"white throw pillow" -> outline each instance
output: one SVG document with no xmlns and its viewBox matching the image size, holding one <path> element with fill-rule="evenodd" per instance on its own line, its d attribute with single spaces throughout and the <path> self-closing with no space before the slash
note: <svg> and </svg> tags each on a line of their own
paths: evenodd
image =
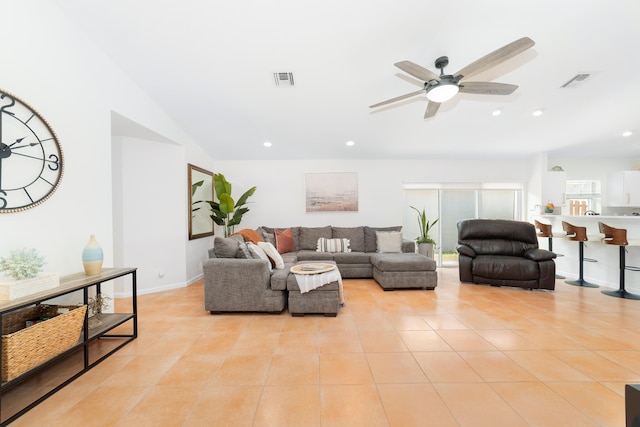
<svg viewBox="0 0 640 427">
<path fill-rule="evenodd" d="M 259 242 L 258 245 L 275 264 L 275 268 L 280 270 L 284 269 L 284 261 L 281 255 L 273 244 L 269 242 Z"/>
<path fill-rule="evenodd" d="M 266 260 L 269 266 L 270 271 L 272 270 L 272 266 L 271 262 L 266 254 L 264 250 L 257 245 L 253 243 L 249 242 L 247 242 L 247 246 L 250 252 L 255 259 L 261 259 Z"/>
<path fill-rule="evenodd" d="M 402 253 L 402 233 L 398 231 L 399 232 L 386 232 L 376 231 L 377 247 L 377 252 L 382 253 Z"/>
<path fill-rule="evenodd" d="M 317 242 L 317 252 L 351 252 L 350 245 L 350 240 L 346 238 L 334 238 L 336 239 L 319 238 Z"/>
</svg>

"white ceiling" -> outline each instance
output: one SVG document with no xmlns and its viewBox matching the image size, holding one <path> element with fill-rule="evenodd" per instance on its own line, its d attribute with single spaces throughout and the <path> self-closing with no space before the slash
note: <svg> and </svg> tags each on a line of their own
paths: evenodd
<svg viewBox="0 0 640 427">
<path fill-rule="evenodd" d="M 281 0 L 273 3 L 262 0 L 227 1 L 187 0 L 55 0 L 105 52 L 217 160 L 342 158 L 377 159 L 458 158 L 523 158 L 544 150 L 555 156 L 640 157 L 640 1 L 634 0 L 460 0 L 453 2 L 426 0 Z M 422 119 L 427 102 L 423 94 L 373 111 L 369 105 L 420 89 L 421 83 L 392 65 L 406 59 L 436 72 L 433 61 L 446 54 L 451 62 L 446 71 L 452 73 L 486 54 L 526 35 L 537 43 L 532 49 L 472 79 L 517 84 L 520 89 L 508 96 L 458 94 L 453 100 L 443 104 L 435 118 Z M 595 74 L 579 88 L 562 90 L 561 86 L 581 71 Z M 293 72 L 296 87 L 275 87 L 273 72 Z M 542 109 L 545 114 L 534 119 L 532 111 Z M 620 136 L 627 129 L 635 132 L 630 138 Z M 503 109 L 500 116 L 492 117 L 492 110 Z M 344 144 L 350 139 L 357 143 L 351 148 Z M 274 144 L 270 149 L 262 145 L 266 140 Z"/>
</svg>

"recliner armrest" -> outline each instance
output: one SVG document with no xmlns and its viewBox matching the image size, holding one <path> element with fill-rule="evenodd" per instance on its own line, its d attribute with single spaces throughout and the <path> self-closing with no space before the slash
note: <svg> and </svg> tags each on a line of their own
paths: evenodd
<svg viewBox="0 0 640 427">
<path fill-rule="evenodd" d="M 547 250 L 541 249 L 531 249 L 526 251 L 524 255 L 525 258 L 535 261 L 542 261 L 555 259 L 557 255 L 553 252 Z"/>
<path fill-rule="evenodd" d="M 464 244 L 461 244 L 456 247 L 457 252 L 460 254 L 468 256 L 472 258 L 474 258 L 476 255 L 475 251 L 469 246 Z"/>
</svg>

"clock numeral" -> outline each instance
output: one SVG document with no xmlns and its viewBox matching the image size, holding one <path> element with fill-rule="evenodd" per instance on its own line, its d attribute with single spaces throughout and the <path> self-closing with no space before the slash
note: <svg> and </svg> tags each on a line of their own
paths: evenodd
<svg viewBox="0 0 640 427">
<path fill-rule="evenodd" d="M 4 209 L 7 205 L 7 201 L 4 197 L 0 197 L 0 209 Z M 2 196 L 7 196 L 7 194 L 5 191 L 1 190 L 0 189 L 0 194 L 4 195 Z"/>
<path fill-rule="evenodd" d="M 49 154 L 50 163 L 48 163 L 48 166 L 50 170 L 54 171 L 58 170 L 60 165 L 59 162 L 59 158 L 55 154 L 51 154 L 50 156 Z"/>
<path fill-rule="evenodd" d="M 10 103 L 8 104 L 2 105 L 2 107 L 0 107 L 0 113 L 9 108 L 13 107 L 15 104 L 15 100 L 11 97 L 9 95 L 3 94 L 0 97 L 0 99 L 8 98 L 10 101 Z M 13 113 L 7 111 L 7 113 L 14 115 L 13 114 Z"/>
</svg>

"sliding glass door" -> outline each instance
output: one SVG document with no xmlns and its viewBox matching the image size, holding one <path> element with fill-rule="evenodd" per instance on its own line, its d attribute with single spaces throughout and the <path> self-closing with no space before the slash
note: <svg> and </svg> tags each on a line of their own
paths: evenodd
<svg viewBox="0 0 640 427">
<path fill-rule="evenodd" d="M 405 205 L 404 234 L 406 238 L 415 238 L 419 233 L 417 214 L 410 206 L 414 206 L 420 210 L 425 209 L 428 219 L 432 221 L 439 217 L 437 224 L 429 234 L 436 241 L 435 256 L 439 266 L 450 266 L 457 265 L 457 223 L 461 220 L 473 218 L 508 219 L 522 220 L 522 184 L 516 183 L 482 183 L 460 184 L 416 183 L 405 184 Z"/>
</svg>

